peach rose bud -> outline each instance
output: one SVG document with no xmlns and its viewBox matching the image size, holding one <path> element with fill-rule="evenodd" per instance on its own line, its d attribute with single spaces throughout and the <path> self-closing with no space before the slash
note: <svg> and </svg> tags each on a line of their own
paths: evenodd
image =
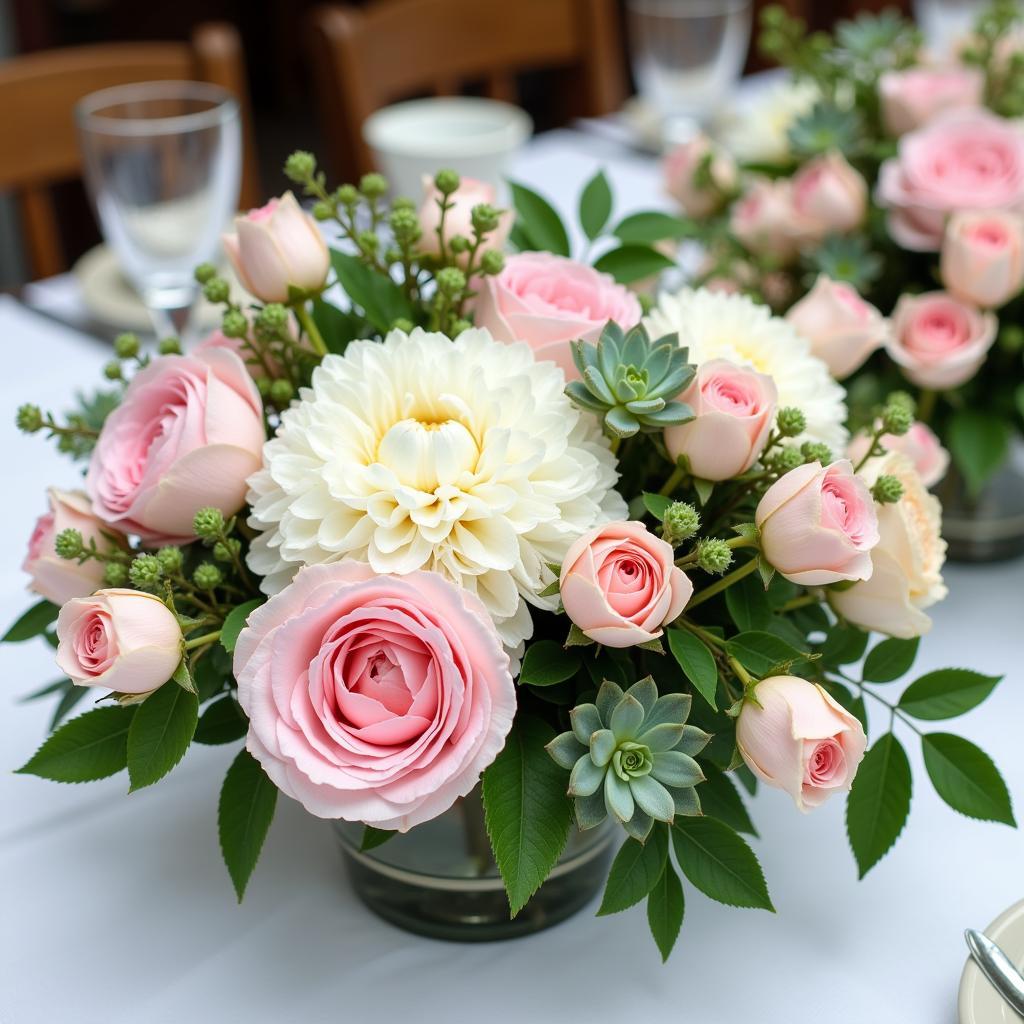
<svg viewBox="0 0 1024 1024">
<path fill-rule="evenodd" d="M 700 218 L 708 216 L 720 209 L 728 194 L 736 185 L 737 170 L 734 162 L 728 153 L 719 148 L 704 134 L 698 134 L 693 138 L 672 148 L 665 157 L 662 168 L 665 191 L 676 200 L 689 216 Z"/>
<path fill-rule="evenodd" d="M 157 689 L 170 679 L 182 658 L 183 638 L 177 618 L 158 597 L 131 589 L 106 589 L 90 597 L 72 599 L 63 606 L 58 616 L 56 629 L 58 638 L 57 664 L 76 685 L 102 687 L 119 693 L 144 694 Z"/>
<path fill-rule="evenodd" d="M 849 791 L 865 751 L 866 737 L 861 723 L 820 686 L 798 677 L 774 675 L 756 684 L 754 699 L 744 702 L 737 722 L 736 735 L 738 749 L 749 769 L 765 783 L 788 793 L 802 812 L 818 807 L 837 791 Z"/>
<path fill-rule="evenodd" d="M 843 458 L 824 468 L 819 462 L 805 464 L 785 474 L 767 490 L 756 508 L 755 521 L 760 531 L 762 554 L 786 579 L 804 586 L 820 586 L 847 580 L 865 580 L 871 576 L 871 550 L 879 540 L 877 513 L 868 486 L 853 471 L 852 462 Z"/>
<path fill-rule="evenodd" d="M 900 453 L 908 458 L 913 465 L 925 487 L 933 487 L 945 476 L 950 460 L 949 452 L 943 447 L 936 434 L 923 422 L 915 421 L 904 435 L 883 434 L 880 440 L 887 451 Z M 862 431 L 853 438 L 847 450 L 847 457 L 857 466 L 870 449 L 871 441 L 868 432 Z"/>
<path fill-rule="evenodd" d="M 985 213 L 957 213 L 948 221 L 941 251 L 941 278 L 946 289 L 959 300 L 984 308 L 998 308 L 1016 296 L 1024 286 L 1024 217 L 1018 214 L 996 211 Z"/>
<path fill-rule="evenodd" d="M 862 299 L 855 289 L 848 284 L 834 281 L 822 273 L 808 294 L 791 307 L 785 318 L 798 332 L 810 341 L 813 354 L 825 362 L 833 376 L 841 381 L 860 367 L 873 352 L 885 343 L 889 328 L 886 320 L 874 306 Z"/>
<path fill-rule="evenodd" d="M 693 409 L 694 419 L 684 424 L 667 428 L 664 433 L 665 444 L 673 459 L 686 455 L 693 475 L 707 480 L 719 481 L 738 476 L 752 466 L 764 447 L 775 416 L 778 391 L 771 377 L 736 365 L 724 359 L 714 359 L 701 364 L 693 380 L 679 399 Z"/>
<path fill-rule="evenodd" d="M 472 208 L 481 204 L 495 206 L 497 202 L 497 190 L 488 183 L 469 178 L 461 178 L 459 188 L 447 197 L 451 207 L 445 212 L 444 233 L 446 246 L 456 234 L 472 241 L 474 236 L 472 222 Z M 424 197 L 419 212 L 419 221 L 422 234 L 419 241 L 419 248 L 424 252 L 440 256 L 440 241 L 438 235 L 441 214 L 439 202 L 443 197 L 430 177 L 423 176 Z M 502 250 L 512 229 L 514 218 L 513 210 L 505 210 L 499 215 L 497 228 L 487 234 L 479 251 Z M 458 262 L 464 269 L 468 260 L 468 253 L 459 255 Z"/>
<path fill-rule="evenodd" d="M 290 287 L 308 292 L 319 291 L 325 283 L 330 265 L 329 250 L 313 218 L 302 210 L 291 191 L 278 198 L 272 199 L 265 205 L 235 219 L 235 232 L 225 234 L 222 239 L 225 250 L 242 285 L 251 294 L 264 302 L 288 302 Z"/>
<path fill-rule="evenodd" d="M 883 125 L 890 135 L 898 136 L 920 127 L 941 112 L 958 107 L 978 107 L 983 105 L 984 77 L 980 70 L 963 67 L 935 68 L 918 67 L 900 71 L 889 71 L 880 76 L 878 86 Z"/>
<path fill-rule="evenodd" d="M 834 152 L 809 160 L 792 178 L 792 201 L 803 235 L 814 240 L 820 240 L 830 233 L 848 233 L 861 225 L 866 217 L 868 193 L 867 185 L 862 175 L 850 165 L 840 153 Z"/>
<path fill-rule="evenodd" d="M 661 636 L 663 627 L 679 616 L 693 593 L 692 582 L 674 563 L 674 550 L 668 543 L 649 533 L 642 523 L 630 521 L 604 524 L 582 535 L 569 549 L 563 562 L 559 580 L 562 603 L 571 621 L 591 639 L 606 646 L 624 648 L 652 641 Z"/>
</svg>

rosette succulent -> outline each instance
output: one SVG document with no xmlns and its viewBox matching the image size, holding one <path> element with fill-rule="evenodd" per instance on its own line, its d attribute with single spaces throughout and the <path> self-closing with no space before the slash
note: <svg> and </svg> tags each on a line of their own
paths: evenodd
<svg viewBox="0 0 1024 1024">
<path fill-rule="evenodd" d="M 694 788 L 705 776 L 694 758 L 711 739 L 708 733 L 686 723 L 693 698 L 677 692 L 660 696 L 650 675 L 624 691 L 608 679 L 602 683 L 594 703 L 578 704 L 570 713 L 572 730 L 556 737 L 546 748 L 558 765 L 571 771 L 568 792 L 574 799 L 576 822 L 581 829 L 596 827 L 611 813 L 632 837 L 644 842 L 656 821 L 671 822 L 676 814 L 696 815 L 701 813 L 699 798 Z"/>
<path fill-rule="evenodd" d="M 688 361 L 688 349 L 679 347 L 677 335 L 671 334 L 652 342 L 645 328 L 639 324 L 626 333 L 614 322 L 609 320 L 595 346 L 580 339 L 572 343 L 573 360 L 583 379 L 568 383 L 566 394 L 575 404 L 600 416 L 611 433 L 619 437 L 630 437 L 640 431 L 659 432 L 666 427 L 683 423 L 692 418 L 692 412 L 687 404 L 673 400 L 693 379 L 695 369 Z"/>
</svg>

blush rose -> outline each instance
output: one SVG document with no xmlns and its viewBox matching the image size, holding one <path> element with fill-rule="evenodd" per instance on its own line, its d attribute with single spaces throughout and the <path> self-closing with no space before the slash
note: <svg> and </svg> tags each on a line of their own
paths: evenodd
<svg viewBox="0 0 1024 1024">
<path fill-rule="evenodd" d="M 959 213 L 950 218 L 942 243 L 940 268 L 942 281 L 947 291 L 962 301 L 987 309 L 1000 307 L 1016 296 L 1024 286 L 1024 216 L 997 211 L 981 213 Z"/>
<path fill-rule="evenodd" d="M 887 71 L 879 77 L 878 90 L 884 127 L 889 134 L 898 136 L 921 127 L 945 110 L 966 107 L 979 107 L 983 104 L 984 77 L 980 70 L 961 66 L 941 68 L 916 67 L 900 71 Z"/>
<path fill-rule="evenodd" d="M 677 201 L 686 213 L 693 217 L 706 217 L 719 210 L 736 184 L 737 170 L 734 162 L 728 153 L 718 148 L 705 134 L 699 134 L 693 138 L 672 148 L 665 157 L 662 168 L 665 191 Z"/>
<path fill-rule="evenodd" d="M 904 435 L 883 434 L 879 440 L 887 451 L 900 453 L 908 458 L 913 465 L 925 487 L 932 487 L 942 480 L 946 473 L 950 460 L 949 452 L 942 446 L 936 434 L 923 422 L 915 421 Z M 852 439 L 847 451 L 847 456 L 856 466 L 867 454 L 871 445 L 871 437 L 863 430 Z"/>
<path fill-rule="evenodd" d="M 867 213 L 867 185 L 863 177 L 836 151 L 810 160 L 792 178 L 792 202 L 801 235 L 808 241 L 819 241 L 830 233 L 848 233 L 861 225 Z"/>
</svg>

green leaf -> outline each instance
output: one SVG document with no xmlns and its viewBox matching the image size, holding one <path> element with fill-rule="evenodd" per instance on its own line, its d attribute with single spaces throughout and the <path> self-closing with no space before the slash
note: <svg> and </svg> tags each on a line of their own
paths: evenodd
<svg viewBox="0 0 1024 1024">
<path fill-rule="evenodd" d="M 594 269 L 609 274 L 620 284 L 630 284 L 652 276 L 675 266 L 675 261 L 649 246 L 629 243 L 608 251 L 601 255 L 594 263 Z"/>
<path fill-rule="evenodd" d="M 776 635 L 761 631 L 747 631 L 738 634 L 726 643 L 726 649 L 729 655 L 736 658 L 742 665 L 756 676 L 763 678 L 777 671 L 791 667 L 793 663 L 808 659 L 807 653 L 799 651 Z"/>
<path fill-rule="evenodd" d="M 761 868 L 750 846 L 728 825 L 713 818 L 677 816 L 672 828 L 672 837 L 677 859 L 683 872 L 694 886 L 716 901 L 732 906 L 758 908 L 774 911 Z"/>
<path fill-rule="evenodd" d="M 75 685 L 67 679 L 65 689 L 53 712 L 49 726 L 51 732 L 57 728 L 70 712 L 86 695 L 89 691 L 89 687 Z"/>
<path fill-rule="evenodd" d="M 187 660 L 183 658 L 172 675 L 171 679 L 175 684 L 192 693 L 198 693 L 188 665 Z"/>
<path fill-rule="evenodd" d="M 718 680 L 718 669 L 713 655 L 703 641 L 686 629 L 670 629 L 666 631 L 671 652 L 688 679 L 711 707 L 717 710 L 716 695 Z"/>
<path fill-rule="evenodd" d="M 661 522 L 669 505 L 672 503 L 672 499 L 664 495 L 648 492 L 643 492 L 641 496 L 643 504 L 649 513 L 659 522 Z"/>
<path fill-rule="evenodd" d="M 882 736 L 868 751 L 859 768 L 847 801 L 846 816 L 847 833 L 862 879 L 893 845 L 903 828 L 909 813 L 912 788 L 911 770 L 906 753 L 896 737 L 890 732 Z"/>
<path fill-rule="evenodd" d="M 706 506 L 713 492 L 715 486 L 713 482 L 697 477 L 691 477 L 691 483 L 697 494 L 698 499 L 701 506 Z"/>
<path fill-rule="evenodd" d="M 647 898 L 647 916 L 650 929 L 664 962 L 668 959 L 681 929 L 684 913 L 684 897 L 681 883 L 672 865 L 666 857 L 664 868 L 661 876 Z"/>
<path fill-rule="evenodd" d="M 541 640 L 528 647 L 524 656 L 519 678 L 520 685 L 529 685 L 542 687 L 551 686 L 569 679 L 576 675 L 582 664 L 582 657 L 578 651 L 566 648 L 551 640 Z"/>
<path fill-rule="evenodd" d="M 46 600 L 41 600 L 28 609 L 7 631 L 0 642 L 22 642 L 43 633 L 50 624 L 55 621 L 60 610 L 58 606 Z"/>
<path fill-rule="evenodd" d="M 413 308 L 399 286 L 389 277 L 368 267 L 354 255 L 332 250 L 331 262 L 342 288 L 354 305 L 364 312 L 367 320 L 382 333 L 388 331 L 397 319 L 415 320 Z"/>
<path fill-rule="evenodd" d="M 548 201 L 530 189 L 514 182 L 509 182 L 517 217 L 517 226 L 529 244 L 529 248 L 541 250 L 567 257 L 571 255 L 568 237 L 564 226 L 558 214 Z"/>
<path fill-rule="evenodd" d="M 131 792 L 152 784 L 164 776 L 180 761 L 192 740 L 198 721 L 198 699 L 195 693 L 168 683 L 158 689 L 139 705 L 128 733 L 127 756 Z"/>
<path fill-rule="evenodd" d="M 222 854 L 240 903 L 249 879 L 256 864 L 275 811 L 278 789 L 249 752 L 243 748 L 228 769 L 221 791 L 218 806 L 218 829 Z"/>
<path fill-rule="evenodd" d="M 836 623 L 829 631 L 822 649 L 822 660 L 827 665 L 841 665 L 858 661 L 864 654 L 868 640 L 868 634 L 857 628 Z"/>
<path fill-rule="evenodd" d="M 226 688 L 231 677 L 231 655 L 218 643 L 203 650 L 200 656 L 192 660 L 191 670 L 201 704 L 220 693 Z"/>
<path fill-rule="evenodd" d="M 265 602 L 265 598 L 257 598 L 237 606 L 227 615 L 221 628 L 220 643 L 228 653 L 233 653 L 239 635 L 250 613 Z"/>
<path fill-rule="evenodd" d="M 600 235 L 611 214 L 613 201 L 611 189 L 604 171 L 598 171 L 585 186 L 580 198 L 579 209 L 580 223 L 587 238 L 592 241 Z"/>
<path fill-rule="evenodd" d="M 333 353 L 342 354 L 350 341 L 357 339 L 366 333 L 364 321 L 358 316 L 350 312 L 340 309 L 318 297 L 313 300 L 312 307 L 313 319 L 329 351 Z"/>
<path fill-rule="evenodd" d="M 61 678 L 17 699 L 19 703 L 27 703 L 57 693 L 63 693 L 67 686 L 72 685 L 69 679 Z M 80 687 L 83 691 L 87 688 Z"/>
<path fill-rule="evenodd" d="M 208 745 L 215 745 L 227 743 L 243 738 L 248 730 L 248 720 L 234 696 L 229 694 L 212 703 L 205 709 L 199 720 L 194 736 L 194 741 Z"/>
<path fill-rule="evenodd" d="M 646 842 L 642 843 L 631 837 L 627 838 L 612 863 L 598 916 L 605 916 L 625 910 L 644 899 L 656 886 L 666 864 L 668 852 L 668 830 L 660 823 L 656 823 Z"/>
<path fill-rule="evenodd" d="M 733 621 L 740 631 L 765 630 L 773 618 L 773 610 L 762 580 L 748 575 L 728 588 L 725 593 L 726 606 Z"/>
<path fill-rule="evenodd" d="M 964 478 L 970 497 L 977 497 L 986 483 L 1005 461 L 1008 453 L 1012 427 L 1007 420 L 996 414 L 973 408 L 957 410 L 950 420 L 947 431 L 948 443 L 955 465 Z"/>
<path fill-rule="evenodd" d="M 757 837 L 757 833 L 739 793 L 729 773 L 706 770 L 706 780 L 700 784 L 699 793 L 701 807 L 705 815 L 717 819 L 737 831 Z"/>
<path fill-rule="evenodd" d="M 376 848 L 384 844 L 398 834 L 395 830 L 383 830 L 366 824 L 360 846 L 360 852 L 365 852 Z"/>
<path fill-rule="evenodd" d="M 484 773 L 482 787 L 486 826 L 496 861 L 505 884 L 513 917 L 524 907 L 555 865 L 567 841 L 571 816 L 571 804 L 566 792 L 566 775 L 548 755 L 544 747 L 554 736 L 554 730 L 542 719 L 519 713 L 501 752 Z"/>
<path fill-rule="evenodd" d="M 942 669 L 925 674 L 909 685 L 900 698 L 899 708 L 915 718 L 926 720 L 938 720 L 952 718 L 967 712 L 981 703 L 988 697 L 1003 677 L 989 676 L 967 669 Z"/>
<path fill-rule="evenodd" d="M 109 706 L 92 710 L 69 721 L 49 737 L 26 764 L 16 771 L 22 774 L 30 774 L 60 782 L 73 783 L 98 780 L 114 774 L 127 766 L 127 737 L 135 711 L 134 707 Z"/>
<path fill-rule="evenodd" d="M 677 240 L 693 234 L 692 226 L 686 221 L 676 216 L 658 211 L 644 211 L 628 215 L 616 225 L 612 232 L 621 242 L 650 244 L 661 240 Z"/>
<path fill-rule="evenodd" d="M 922 736 L 922 751 L 927 772 L 937 793 L 953 809 L 969 817 L 1016 826 L 1009 793 L 1004 782 L 991 758 L 979 748 L 964 738 L 949 733 L 930 733 Z"/>
<path fill-rule="evenodd" d="M 885 683 L 901 678 L 911 668 L 916 657 L 920 638 L 916 637 L 911 639 L 892 638 L 884 640 L 873 648 L 866 657 L 862 672 L 862 677 L 865 682 Z"/>
</svg>

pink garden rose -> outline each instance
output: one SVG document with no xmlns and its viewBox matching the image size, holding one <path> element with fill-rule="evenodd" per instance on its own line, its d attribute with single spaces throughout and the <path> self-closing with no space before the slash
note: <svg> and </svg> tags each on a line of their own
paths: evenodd
<svg viewBox="0 0 1024 1024">
<path fill-rule="evenodd" d="M 944 477 L 950 461 L 950 454 L 941 444 L 935 433 L 923 422 L 915 421 L 905 435 L 883 434 L 880 439 L 887 451 L 900 453 L 908 458 L 918 473 L 924 486 L 932 487 Z M 861 431 L 852 440 L 847 451 L 847 457 L 857 466 L 870 449 L 871 440 L 867 431 Z"/>
<path fill-rule="evenodd" d="M 851 166 L 839 152 L 832 152 L 810 160 L 792 178 L 792 202 L 801 233 L 806 240 L 819 241 L 830 233 L 848 233 L 863 224 L 867 211 L 867 185 L 862 175 Z"/>
<path fill-rule="evenodd" d="M 571 380 L 578 377 L 571 355 L 570 342 L 577 339 L 595 342 L 610 319 L 626 331 L 638 323 L 642 314 L 638 299 L 630 290 L 616 283 L 611 276 L 567 258 L 543 252 L 525 252 L 509 256 L 500 275 L 484 277 L 476 305 L 475 326 L 488 329 L 493 337 L 504 342 L 525 341 L 532 348 L 537 359 L 555 361 Z"/>
<path fill-rule="evenodd" d="M 73 598 L 89 595 L 101 585 L 104 577 L 104 563 L 93 558 L 79 564 L 76 560 L 61 559 L 55 552 L 55 537 L 65 529 L 74 529 L 80 532 L 87 548 L 92 540 L 100 552 L 107 552 L 115 546 L 102 534 L 110 529 L 94 515 L 87 495 L 79 491 L 65 492 L 51 487 L 47 492 L 50 510 L 38 519 L 30 539 L 27 555 L 21 568 L 31 576 L 30 589 L 55 604 L 61 605 Z"/>
<path fill-rule="evenodd" d="M 239 281 L 248 292 L 264 302 L 288 302 L 290 287 L 311 292 L 320 290 L 325 283 L 330 265 L 329 250 L 315 221 L 301 209 L 290 190 L 279 198 L 272 199 L 265 205 L 235 219 L 235 231 L 224 235 L 222 241 Z"/>
<path fill-rule="evenodd" d="M 403 576 L 378 575 L 365 563 L 346 561 L 303 568 L 286 588 L 252 613 L 238 639 L 233 660 L 239 700 L 251 722 L 246 746 L 277 786 L 316 816 L 364 822 L 380 829 L 405 831 L 444 812 L 471 790 L 501 749 L 512 724 L 517 702 L 508 657 L 480 600 L 434 572 L 416 571 Z"/>
<path fill-rule="evenodd" d="M 444 222 L 445 246 L 458 234 L 472 242 L 473 237 L 472 218 L 472 207 L 481 204 L 497 205 L 497 190 L 488 183 L 469 178 L 462 178 L 459 188 L 447 198 L 452 205 L 446 212 Z M 419 248 L 426 253 L 440 256 L 440 243 L 437 232 L 440 222 L 440 209 L 438 202 L 443 196 L 429 177 L 423 177 L 424 196 L 419 212 L 419 219 L 422 235 L 419 241 Z M 503 250 L 514 221 L 514 212 L 505 209 L 499 216 L 498 227 L 487 235 L 480 251 Z M 463 268 L 469 257 L 467 252 L 458 259 Z"/>
<path fill-rule="evenodd" d="M 671 545 L 649 533 L 642 523 L 630 521 L 608 523 L 590 530 L 575 541 L 564 557 L 559 580 L 562 603 L 571 621 L 597 643 L 612 647 L 623 648 L 651 641 L 661 636 L 663 627 L 679 616 L 693 593 L 692 582 L 674 563 L 674 552 Z"/>
<path fill-rule="evenodd" d="M 723 204 L 728 193 L 735 187 L 737 176 L 736 166 L 729 154 L 718 147 L 704 134 L 698 134 L 694 138 L 671 149 L 665 157 L 662 168 L 665 189 L 680 205 L 689 216 L 699 218 L 707 217 L 718 210 Z M 701 180 L 702 173 L 706 175 L 706 180 Z"/>
<path fill-rule="evenodd" d="M 767 784 L 783 790 L 792 797 L 798 809 L 804 812 L 819 806 L 835 793 L 850 789 L 866 748 L 866 737 L 860 722 L 828 694 L 821 686 L 794 676 L 773 676 L 758 682 L 754 699 L 744 702 L 737 722 L 736 737 L 739 752 L 752 772 Z"/>
<path fill-rule="evenodd" d="M 888 323 L 876 308 L 861 298 L 852 285 L 834 281 L 822 273 L 809 293 L 790 308 L 785 318 L 799 333 L 810 341 L 813 354 L 824 361 L 835 378 L 842 380 L 858 369 L 873 352 L 883 345 L 888 335 Z"/>
<path fill-rule="evenodd" d="M 777 390 L 773 378 L 748 368 L 740 367 L 724 359 L 715 359 L 701 363 L 692 382 L 678 398 L 692 409 L 695 418 L 689 422 L 667 428 L 664 433 L 665 444 L 673 459 L 686 455 L 693 475 L 707 480 L 720 481 L 737 476 L 751 467 L 763 449 L 774 419 L 777 402 Z"/>
<path fill-rule="evenodd" d="M 899 136 L 923 126 L 937 115 L 947 110 L 968 107 L 979 107 L 983 104 L 984 77 L 980 70 L 961 66 L 940 68 L 916 67 L 900 71 L 888 71 L 881 75 L 878 85 L 884 127 L 889 134 Z"/>
<path fill-rule="evenodd" d="M 97 516 L 121 532 L 139 535 L 149 542 L 191 539 L 194 514 L 201 508 L 212 505 L 228 516 L 238 511 L 244 503 L 247 477 L 261 467 L 264 432 L 261 402 L 253 382 L 241 359 L 228 349 L 213 347 L 189 355 L 158 357 L 133 377 L 118 408 L 107 418 L 93 454 L 85 482 Z"/>
<path fill-rule="evenodd" d="M 991 211 L 979 213 L 957 213 L 950 218 L 943 240 L 941 252 L 941 275 L 943 284 L 949 292 L 962 301 L 984 308 L 999 308 L 1018 294 L 1024 286 L 1024 215 Z"/>
<path fill-rule="evenodd" d="M 791 261 L 797 255 L 803 235 L 794 209 L 792 183 L 783 179 L 773 181 L 759 178 L 752 181 L 742 198 L 733 205 L 730 216 L 730 227 L 733 234 L 747 250 L 758 255 L 771 257 L 783 263 Z"/>
<path fill-rule="evenodd" d="M 898 155 L 882 163 L 876 194 L 879 204 L 889 208 L 888 227 L 891 237 L 903 248 L 918 251 L 937 251 L 941 244 L 947 216 L 961 210 L 999 210 L 1024 212 L 1024 128 L 987 110 L 951 110 L 900 139 Z"/>
<path fill-rule="evenodd" d="M 785 474 L 766 491 L 756 510 L 755 521 L 760 531 L 762 552 L 766 560 L 790 581 L 805 586 L 819 586 L 846 580 L 867 579 L 871 574 L 871 550 L 878 542 L 878 523 L 875 505 L 867 486 L 854 472 L 849 460 L 841 459 L 826 467 L 816 462 L 805 464 Z"/>
<path fill-rule="evenodd" d="M 58 616 L 56 629 L 59 642 L 56 661 L 59 667 L 75 685 L 102 687 L 118 693 L 145 694 L 158 688 L 171 679 L 182 657 L 183 639 L 177 618 L 157 596 L 129 589 L 105 589 L 89 597 L 72 599 L 63 606 Z"/>
<path fill-rule="evenodd" d="M 917 295 L 903 295 L 899 300 L 891 318 L 891 333 L 887 343 L 887 351 L 910 381 L 922 388 L 945 390 L 959 386 L 972 378 L 981 367 L 996 337 L 998 322 L 993 314 L 980 312 L 943 292 L 938 291 Z"/>
</svg>

